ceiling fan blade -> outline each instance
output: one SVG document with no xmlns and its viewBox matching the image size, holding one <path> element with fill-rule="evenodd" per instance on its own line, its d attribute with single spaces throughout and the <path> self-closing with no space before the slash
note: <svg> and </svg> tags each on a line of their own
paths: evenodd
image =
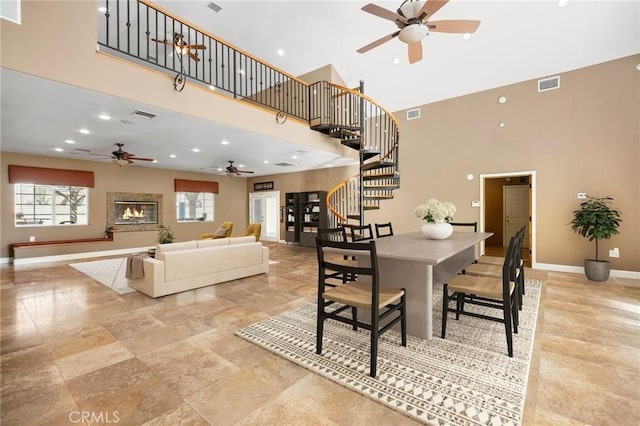
<svg viewBox="0 0 640 426">
<path fill-rule="evenodd" d="M 401 32 L 399 31 L 395 31 L 397 32 L 392 33 L 377 40 L 357 50 L 358 53 L 364 53 L 388 41 L 397 36 Z"/>
<path fill-rule="evenodd" d="M 189 57 L 193 59 L 193 60 L 197 62 L 200 61 L 200 58 L 195 54 L 189 51 L 187 53 Z"/>
<path fill-rule="evenodd" d="M 449 0 L 427 0 L 419 12 L 416 16 L 421 20 L 423 20 L 430 17 L 445 5 L 447 4 Z"/>
<path fill-rule="evenodd" d="M 191 49 L 201 49 L 205 50 L 207 46 L 200 44 L 198 45 L 189 45 L 183 46 Z"/>
<path fill-rule="evenodd" d="M 244 173 L 248 173 L 252 174 L 255 172 L 253 171 L 247 171 L 240 170 L 236 171 L 237 174 Z"/>
<path fill-rule="evenodd" d="M 173 46 L 175 45 L 171 42 L 166 41 L 162 40 L 160 40 L 152 38 L 151 40 L 157 43 L 164 44 L 169 46 Z"/>
<path fill-rule="evenodd" d="M 396 21 L 403 23 L 407 22 L 406 18 L 399 14 L 394 12 L 371 3 L 364 6 L 361 10 L 382 18 L 390 20 L 395 22 Z"/>
<path fill-rule="evenodd" d="M 127 157 L 127 159 L 129 159 L 139 161 L 156 161 L 155 159 L 151 158 L 147 158 L 132 156 Z"/>
<path fill-rule="evenodd" d="M 455 33 L 474 33 L 480 25 L 480 21 L 476 20 L 442 20 L 438 21 L 434 21 L 426 22 L 426 24 L 429 28 L 429 30 L 434 32 Z"/>
<path fill-rule="evenodd" d="M 418 62 L 422 60 L 423 52 L 421 40 L 416 42 L 408 44 L 408 48 L 409 62 L 411 64 Z"/>
</svg>

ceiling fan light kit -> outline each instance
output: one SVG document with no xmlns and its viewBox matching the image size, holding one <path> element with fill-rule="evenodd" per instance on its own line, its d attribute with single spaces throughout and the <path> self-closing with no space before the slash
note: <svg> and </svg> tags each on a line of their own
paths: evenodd
<svg viewBox="0 0 640 426">
<path fill-rule="evenodd" d="M 418 24 L 412 24 L 402 29 L 399 34 L 398 37 L 400 40 L 408 44 L 414 43 L 420 41 L 428 35 L 429 29 L 426 25 Z"/>
</svg>

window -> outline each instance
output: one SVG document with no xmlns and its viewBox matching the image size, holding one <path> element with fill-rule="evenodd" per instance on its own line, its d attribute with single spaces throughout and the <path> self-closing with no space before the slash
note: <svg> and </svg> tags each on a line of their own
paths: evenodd
<svg viewBox="0 0 640 426">
<path fill-rule="evenodd" d="M 22 183 L 15 183 L 15 226 L 31 226 L 88 225 L 88 188 L 68 185 L 49 185 Z"/>
<path fill-rule="evenodd" d="M 177 217 L 179 222 L 200 221 L 213 222 L 214 216 L 215 194 L 208 192 L 176 192 Z"/>
</svg>

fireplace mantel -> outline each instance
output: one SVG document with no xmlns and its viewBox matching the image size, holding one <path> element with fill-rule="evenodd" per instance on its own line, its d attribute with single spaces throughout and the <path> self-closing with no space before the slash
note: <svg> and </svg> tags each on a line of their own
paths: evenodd
<svg viewBox="0 0 640 426">
<path fill-rule="evenodd" d="M 163 194 L 157 194 L 138 193 L 116 192 L 107 192 L 107 230 L 114 232 L 143 231 L 153 231 L 158 229 L 163 225 L 164 221 Z M 116 202 L 132 202 L 145 203 L 143 202 L 157 203 L 157 216 L 149 220 L 156 223 L 144 223 L 133 221 L 129 223 L 116 223 Z"/>
</svg>

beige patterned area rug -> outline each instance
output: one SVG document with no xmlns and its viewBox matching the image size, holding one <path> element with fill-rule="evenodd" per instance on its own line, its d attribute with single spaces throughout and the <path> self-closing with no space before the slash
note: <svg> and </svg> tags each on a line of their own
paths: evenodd
<svg viewBox="0 0 640 426">
<path fill-rule="evenodd" d="M 126 294 L 136 292 L 135 289 L 128 287 L 125 275 L 126 269 L 126 257 L 92 261 L 68 264 L 70 266 L 95 280 L 114 291 L 120 294 Z"/>
<path fill-rule="evenodd" d="M 316 304 L 310 304 L 276 315 L 236 331 L 237 335 L 327 378 L 423 423 L 431 425 L 517 425 L 521 424 L 541 287 L 542 283 L 536 280 L 527 280 L 526 292 L 520 317 L 519 333 L 514 336 L 514 358 L 508 358 L 504 324 L 465 316 L 457 322 L 452 314 L 447 325 L 447 339 L 440 339 L 442 286 L 434 286 L 434 337 L 430 342 L 410 336 L 407 348 L 400 346 L 399 332 L 391 331 L 382 336 L 379 350 L 377 378 L 368 376 L 369 363 L 369 333 L 365 330 L 353 331 L 348 325 L 329 320 L 325 323 L 322 355 L 315 354 L 316 319 Z M 495 309 L 472 306 L 479 311 L 490 309 L 492 315 L 498 314 Z"/>
</svg>

